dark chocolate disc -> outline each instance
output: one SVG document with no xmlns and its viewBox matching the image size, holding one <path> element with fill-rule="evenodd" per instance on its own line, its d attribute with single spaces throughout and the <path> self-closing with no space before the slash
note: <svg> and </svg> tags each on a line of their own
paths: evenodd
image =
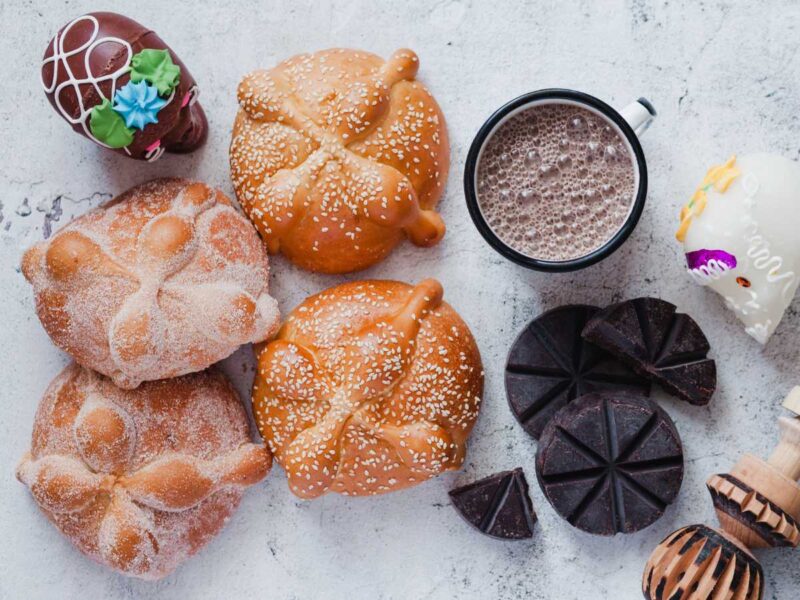
<svg viewBox="0 0 800 600">
<path fill-rule="evenodd" d="M 528 492 L 528 485 L 521 467 L 510 471 L 501 472 L 455 489 L 449 492 L 452 504 L 467 521 L 486 535 L 503 539 L 522 539 L 532 537 L 534 526 L 537 520 Z"/>
<path fill-rule="evenodd" d="M 545 312 L 527 325 L 517 338 L 508 355 L 505 374 L 506 393 L 511 410 L 526 432 L 538 439 L 547 423 L 557 411 L 577 397 L 595 391 L 628 390 L 649 394 L 650 384 L 614 356 L 583 339 L 581 334 L 588 320 L 600 310 L 596 307 L 583 305 L 567 305 Z"/>
<path fill-rule="evenodd" d="M 622 392 L 591 393 L 577 399 L 558 412 L 548 424 L 540 437 L 536 458 L 537 477 L 544 494 L 559 514 L 575 527 L 594 534 L 605 535 L 635 532 L 648 526 L 660 517 L 666 508 L 677 496 L 683 477 L 683 451 L 679 435 L 672 421 L 665 411 L 645 396 Z"/>
<path fill-rule="evenodd" d="M 708 403 L 716 387 L 716 368 L 714 360 L 706 358 L 710 349 L 707 338 L 694 320 L 686 314 L 677 313 L 674 304 L 655 298 L 638 298 L 610 306 L 592 317 L 583 331 L 584 338 L 612 353 L 629 364 L 641 375 L 658 383 L 671 393 L 692 404 L 703 405 Z"/>
</svg>

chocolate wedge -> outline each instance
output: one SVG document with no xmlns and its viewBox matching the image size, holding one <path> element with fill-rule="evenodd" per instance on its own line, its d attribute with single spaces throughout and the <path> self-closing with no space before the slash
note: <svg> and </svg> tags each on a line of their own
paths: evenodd
<svg viewBox="0 0 800 600">
<path fill-rule="evenodd" d="M 608 351 L 627 363 L 640 375 L 658 383 L 669 392 L 694 405 L 706 405 L 716 389 L 716 368 L 714 360 L 707 358 L 710 348 L 707 338 L 694 320 L 688 315 L 677 312 L 673 304 L 657 298 L 638 298 L 609 306 L 592 317 L 583 330 L 584 339 Z"/>
<path fill-rule="evenodd" d="M 497 538 L 511 540 L 531 538 L 537 518 L 528 491 L 528 485 L 521 467 L 513 470 L 497 473 L 464 486 L 449 491 L 452 504 L 464 519 L 484 534 Z"/>
</svg>

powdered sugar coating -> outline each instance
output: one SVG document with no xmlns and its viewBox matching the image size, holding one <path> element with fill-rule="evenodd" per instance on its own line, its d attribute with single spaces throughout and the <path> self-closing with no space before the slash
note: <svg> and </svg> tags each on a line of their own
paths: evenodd
<svg viewBox="0 0 800 600">
<path fill-rule="evenodd" d="M 269 262 L 262 243 L 246 219 L 236 212 L 225 195 L 204 185 L 176 179 L 162 179 L 138 185 L 107 204 L 76 219 L 58 231 L 54 237 L 29 249 L 23 259 L 23 272 L 33 286 L 39 318 L 54 342 L 81 363 L 111 377 L 120 387 L 131 388 L 145 381 L 177 376 L 202 369 L 230 355 L 240 344 L 265 340 L 276 331 L 279 321 L 276 301 L 268 295 Z"/>
<path fill-rule="evenodd" d="M 633 157 L 624 139 L 608 120 L 582 107 L 564 103 L 553 103 L 528 107 L 501 124 L 488 140 L 482 152 L 477 171 L 478 200 L 482 212 L 491 229 L 507 245 L 532 258 L 550 261 L 563 261 L 581 258 L 600 248 L 617 233 L 627 219 L 635 197 L 636 173 Z"/>
<path fill-rule="evenodd" d="M 369 53 L 342 48 L 293 57 L 269 71 L 255 71 L 244 78 L 238 89 L 240 109 L 235 122 L 230 151 L 231 174 L 238 199 L 273 252 L 280 251 L 301 267 L 316 271 L 339 273 L 363 269 L 383 259 L 405 235 L 418 246 L 434 246 L 444 234 L 444 223 L 434 209 L 443 192 L 449 165 L 449 144 L 443 115 L 432 95 L 414 79 L 420 62 L 411 50 L 397 50 L 387 62 Z"/>
<path fill-rule="evenodd" d="M 43 512 L 82 552 L 99 562 L 126 574 L 146 579 L 162 578 L 207 543 L 220 529 L 238 505 L 245 487 L 260 481 L 269 471 L 272 457 L 264 446 L 250 443 L 247 417 L 230 383 L 218 371 L 208 371 L 169 380 L 145 383 L 133 391 L 120 390 L 109 380 L 73 362 L 50 385 L 36 414 L 31 450 L 21 461 L 16 476 L 27 485 Z"/>
<path fill-rule="evenodd" d="M 415 287 L 393 281 L 363 281 L 339 285 L 307 299 L 290 314 L 277 339 L 261 350 L 253 393 L 254 413 L 259 430 L 288 474 L 290 489 L 300 497 L 313 498 L 331 491 L 349 495 L 374 495 L 412 486 L 448 470 L 458 469 L 465 458 L 466 440 L 478 415 L 484 381 L 479 353 L 469 329 L 450 306 L 443 302 L 440 283 L 427 279 Z"/>
</svg>

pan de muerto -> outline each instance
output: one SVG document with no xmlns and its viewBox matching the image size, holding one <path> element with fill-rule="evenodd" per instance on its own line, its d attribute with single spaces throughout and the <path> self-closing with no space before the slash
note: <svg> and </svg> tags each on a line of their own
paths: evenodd
<svg viewBox="0 0 800 600">
<path fill-rule="evenodd" d="M 246 413 L 230 383 L 218 371 L 208 371 L 169 380 L 145 383 L 135 390 L 121 390 L 105 377 L 72 363 L 51 383 L 37 411 L 30 450 L 20 463 L 17 474 L 51 522 L 83 552 L 95 560 L 127 575 L 151 580 L 165 576 L 210 541 L 238 506 L 245 488 L 263 479 L 271 468 L 271 455 L 263 445 L 251 443 Z"/>
<path fill-rule="evenodd" d="M 442 301 L 443 289 L 436 280 L 425 280 L 415 287 L 394 281 L 363 281 L 340 285 L 311 297 L 292 311 L 277 338 L 260 351 L 253 393 L 254 413 L 259 429 L 287 473 L 291 491 L 302 498 L 313 498 L 331 491 L 349 495 L 381 494 L 417 484 L 446 471 L 460 468 L 465 456 L 466 442 L 478 415 L 484 381 L 479 351 L 469 329 L 453 309 Z"/>
<path fill-rule="evenodd" d="M 412 50 L 398 50 L 387 61 L 367 52 L 345 49 L 334 49 L 293 57 L 269 71 L 260 70 L 245 76 L 237 91 L 240 108 L 234 126 L 230 155 L 232 177 L 237 197 L 273 253 L 280 251 L 301 268 L 328 273 L 343 273 L 363 269 L 382 260 L 405 237 L 423 248 L 438 243 L 446 229 L 435 207 L 445 188 L 449 165 L 449 146 L 444 117 L 432 95 L 415 78 L 420 62 Z"/>
<path fill-rule="evenodd" d="M 249 222 L 234 209 L 225 195 L 202 184 L 176 179 L 160 179 L 134 187 L 112 201 L 67 224 L 50 239 L 34 246 L 23 256 L 22 271 L 34 289 L 37 314 L 54 343 L 82 364 L 108 376 L 120 387 L 133 388 L 143 381 L 167 378 L 198 371 L 232 354 L 241 344 L 266 340 L 280 324 L 276 301 L 268 294 L 268 260 L 264 246 Z"/>
</svg>

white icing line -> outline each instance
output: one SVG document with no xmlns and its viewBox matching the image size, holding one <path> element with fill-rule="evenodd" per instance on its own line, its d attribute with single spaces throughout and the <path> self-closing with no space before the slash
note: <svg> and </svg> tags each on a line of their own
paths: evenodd
<svg viewBox="0 0 800 600">
<path fill-rule="evenodd" d="M 80 124 L 85 134 L 97 144 L 109 148 L 109 146 L 98 139 L 93 135 L 88 124 L 91 109 L 86 108 L 81 92 L 81 85 L 91 84 L 101 97 L 105 98 L 99 85 L 106 81 L 112 81 L 112 98 L 116 88 L 116 82 L 118 78 L 129 71 L 129 64 L 133 55 L 132 48 L 128 42 L 116 37 L 108 37 L 98 38 L 99 23 L 94 16 L 85 15 L 75 19 L 53 38 L 53 56 L 43 59 L 42 68 L 52 62 L 53 73 L 51 82 L 42 81 L 45 92 L 53 94 L 56 106 L 63 118 L 73 125 Z M 93 74 L 90 63 L 91 53 L 99 45 L 105 43 L 115 43 L 125 48 L 127 59 L 124 66 L 109 74 L 98 77 Z M 64 46 L 65 39 L 73 27 L 84 20 L 92 23 L 92 32 L 85 42 L 73 49 L 67 51 Z M 61 104 L 61 95 L 64 89 L 70 87 L 76 96 L 80 112 L 74 119 Z M 84 51 L 84 65 L 87 75 L 84 79 L 75 77 L 68 63 L 69 58 Z M 69 78 L 57 85 L 61 67 Z"/>
<path fill-rule="evenodd" d="M 751 229 L 752 235 L 748 238 L 749 246 L 747 252 L 747 256 L 752 259 L 754 268 L 767 271 L 765 276 L 768 283 L 778 283 L 785 280 L 786 282 L 781 292 L 784 299 L 788 298 L 796 280 L 796 274 L 792 271 L 786 271 L 777 275 L 774 273 L 779 272 L 783 265 L 783 261 L 782 257 L 771 254 L 768 241 L 763 236 L 758 233 L 758 225 L 754 222 Z"/>
<path fill-rule="evenodd" d="M 688 269 L 689 276 L 697 283 L 701 285 L 707 285 L 713 281 L 718 280 L 731 270 L 725 263 L 715 259 L 711 259 L 706 264 L 694 269 Z"/>
<path fill-rule="evenodd" d="M 154 162 L 159 159 L 163 155 L 165 151 L 165 147 L 160 144 L 157 148 L 148 153 L 145 157 L 148 162 Z"/>
<path fill-rule="evenodd" d="M 195 84 L 190 89 L 188 93 L 192 95 L 191 96 L 188 105 L 190 107 L 197 103 L 199 96 L 200 91 L 198 86 Z"/>
</svg>

